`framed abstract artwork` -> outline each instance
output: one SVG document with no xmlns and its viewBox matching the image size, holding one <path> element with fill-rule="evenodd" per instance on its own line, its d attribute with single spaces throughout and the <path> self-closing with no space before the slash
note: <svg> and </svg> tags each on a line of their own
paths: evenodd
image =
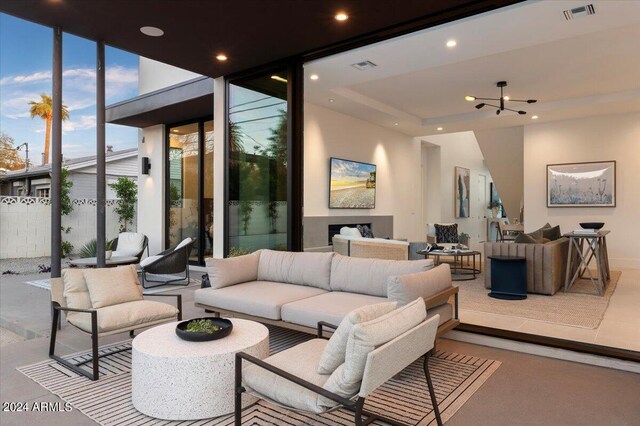
<svg viewBox="0 0 640 426">
<path fill-rule="evenodd" d="M 555 164 L 547 165 L 547 207 L 616 207 L 616 161 L 600 161 L 598 162 L 590 162 Z"/>
<path fill-rule="evenodd" d="M 470 217 L 470 197 L 469 193 L 470 189 L 470 169 L 457 166 L 455 166 L 454 171 L 455 180 L 454 181 L 454 192 L 455 204 L 454 209 L 456 218 L 466 218 Z"/>
</svg>

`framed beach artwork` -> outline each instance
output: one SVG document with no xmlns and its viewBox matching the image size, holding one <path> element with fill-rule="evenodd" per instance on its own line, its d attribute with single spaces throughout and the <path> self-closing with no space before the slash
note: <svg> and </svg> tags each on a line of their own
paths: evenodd
<svg viewBox="0 0 640 426">
<path fill-rule="evenodd" d="M 455 218 L 466 218 L 470 217 L 470 169 L 464 168 L 459 166 L 455 166 L 454 173 L 455 178 L 454 183 L 455 211 Z"/>
<path fill-rule="evenodd" d="M 557 164 L 547 165 L 547 207 L 616 207 L 616 161 L 601 161 L 599 162 L 590 162 Z"/>
<path fill-rule="evenodd" d="M 329 207 L 333 209 L 375 209 L 376 187 L 376 165 L 372 164 L 337 158 L 330 158 L 330 186 Z"/>
</svg>

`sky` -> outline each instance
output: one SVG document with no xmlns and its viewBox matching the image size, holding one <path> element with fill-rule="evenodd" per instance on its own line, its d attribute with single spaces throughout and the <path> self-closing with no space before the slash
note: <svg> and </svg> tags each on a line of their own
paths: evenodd
<svg viewBox="0 0 640 426">
<path fill-rule="evenodd" d="M 26 141 L 29 145 L 29 156 L 32 164 L 40 164 L 44 145 L 45 121 L 39 118 L 31 119 L 29 113 L 29 100 L 39 100 L 41 92 L 50 95 L 52 91 L 52 29 L 0 13 L 0 130 L 14 138 L 17 146 Z M 64 158 L 73 158 L 95 154 L 96 128 L 96 97 L 95 80 L 96 48 L 94 42 L 65 33 L 63 37 L 63 104 L 68 107 L 70 119 L 63 123 L 62 148 Z M 106 104 L 109 105 L 136 96 L 138 87 L 138 56 L 107 46 L 105 50 L 106 68 L 105 72 L 106 86 Z M 115 150 L 137 147 L 137 128 L 106 124 L 106 145 L 113 145 Z"/>
</svg>

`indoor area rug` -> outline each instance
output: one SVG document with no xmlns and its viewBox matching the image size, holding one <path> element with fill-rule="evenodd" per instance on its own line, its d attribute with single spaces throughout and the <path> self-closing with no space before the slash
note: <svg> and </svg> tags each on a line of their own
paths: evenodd
<svg viewBox="0 0 640 426">
<path fill-rule="evenodd" d="M 151 418 L 137 411 L 133 406 L 131 400 L 131 351 L 126 351 L 100 359 L 100 379 L 95 382 L 71 372 L 54 361 L 50 360 L 19 368 L 18 370 L 98 423 L 106 426 L 123 425 L 233 425 L 232 415 L 196 421 L 173 422 Z M 501 362 L 458 354 L 439 351 L 430 359 L 430 369 L 443 421 L 449 419 L 481 386 L 500 366 Z M 377 413 L 409 425 L 427 425 L 436 424 L 421 363 L 419 359 L 382 386 L 367 399 L 366 410 Z M 243 410 L 243 425 L 352 425 L 354 417 L 350 411 L 338 410 L 321 416 L 300 414 L 261 401 Z M 270 351 L 274 353 L 313 338 L 312 335 L 270 326 Z M 110 351 L 120 348 L 130 347 L 130 341 L 101 347 L 101 351 Z M 89 358 L 86 352 L 66 357 L 77 361 Z"/>
<path fill-rule="evenodd" d="M 489 289 L 484 288 L 484 275 L 480 275 L 476 280 L 457 283 L 459 290 L 459 302 L 461 309 L 523 318 L 575 327 L 594 329 L 599 327 L 621 275 L 621 271 L 611 271 L 611 282 L 607 285 L 604 296 L 597 295 L 595 288 L 588 279 L 579 279 L 566 294 L 561 288 L 554 296 L 530 294 L 523 300 L 504 300 L 492 298 L 488 296 Z"/>
</svg>

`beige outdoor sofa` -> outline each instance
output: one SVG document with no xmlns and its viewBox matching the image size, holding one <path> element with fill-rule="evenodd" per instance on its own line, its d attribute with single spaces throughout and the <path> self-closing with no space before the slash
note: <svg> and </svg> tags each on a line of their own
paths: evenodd
<svg viewBox="0 0 640 426">
<path fill-rule="evenodd" d="M 491 265 L 490 256 L 521 256 L 526 258 L 527 268 L 527 292 L 548 295 L 553 295 L 563 286 L 565 277 L 569 242 L 568 238 L 562 237 L 556 240 L 545 243 L 527 244 L 500 242 L 488 242 L 484 243 L 485 263 L 485 288 L 491 288 Z"/>
<path fill-rule="evenodd" d="M 419 297 L 424 298 L 429 317 L 440 314 L 438 336 L 458 325 L 457 311 L 457 298 L 458 288 L 453 286 L 448 264 L 434 268 L 432 260 L 401 261 L 347 257 L 335 253 L 285 252 L 262 250 L 248 255 L 225 259 L 207 259 L 207 269 L 212 287 L 195 290 L 195 305 L 220 315 L 252 319 L 264 323 L 315 334 L 319 322 L 338 324 L 349 312 L 366 305 L 396 300 L 401 306 Z"/>
</svg>

